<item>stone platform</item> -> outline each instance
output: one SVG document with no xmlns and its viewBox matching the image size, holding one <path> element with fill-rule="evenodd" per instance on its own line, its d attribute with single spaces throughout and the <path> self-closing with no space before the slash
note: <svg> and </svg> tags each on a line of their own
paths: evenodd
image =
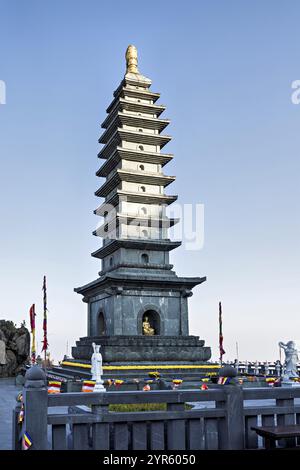
<svg viewBox="0 0 300 470">
<path fill-rule="evenodd" d="M 170 364 L 162 363 L 133 363 L 109 365 L 103 365 L 103 379 L 120 379 L 124 380 L 143 379 L 148 376 L 149 372 L 158 371 L 162 379 L 171 380 L 179 378 L 185 381 L 195 381 L 199 383 L 200 378 L 219 374 L 219 365 L 215 363 L 202 363 L 184 364 L 182 363 L 178 364 L 174 362 Z M 49 376 L 58 380 L 61 378 L 68 380 L 81 379 L 91 379 L 91 365 L 89 361 L 82 360 L 82 361 L 70 358 L 65 358 L 60 364 L 60 366 L 55 366 L 49 371 Z"/>
<path fill-rule="evenodd" d="M 93 342 L 101 345 L 101 352 L 104 364 L 124 364 L 135 363 L 144 364 L 161 363 L 192 364 L 196 362 L 201 362 L 208 361 L 211 356 L 211 349 L 204 346 L 204 341 L 197 336 L 141 336 L 92 336 L 80 338 L 80 340 L 76 342 L 76 346 L 72 348 L 72 355 L 75 360 L 81 360 L 90 361 L 93 352 L 92 347 Z"/>
</svg>

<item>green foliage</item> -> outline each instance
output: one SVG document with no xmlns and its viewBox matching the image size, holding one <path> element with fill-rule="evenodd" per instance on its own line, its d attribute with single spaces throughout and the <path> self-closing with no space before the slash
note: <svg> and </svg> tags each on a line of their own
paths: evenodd
<svg viewBox="0 0 300 470">
<path fill-rule="evenodd" d="M 143 403 L 141 404 L 123 404 L 109 405 L 109 411 L 112 412 L 135 412 L 156 411 L 166 411 L 167 409 L 167 404 L 165 403 Z M 185 404 L 185 409 L 188 410 L 192 408 L 192 406 Z"/>
</svg>

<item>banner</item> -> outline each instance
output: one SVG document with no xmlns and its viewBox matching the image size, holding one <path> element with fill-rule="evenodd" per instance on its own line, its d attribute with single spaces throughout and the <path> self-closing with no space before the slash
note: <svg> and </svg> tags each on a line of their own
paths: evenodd
<svg viewBox="0 0 300 470">
<path fill-rule="evenodd" d="M 30 307 L 29 315 L 30 313 L 30 324 L 32 337 L 31 350 L 31 363 L 34 364 L 36 363 L 36 348 L 35 323 L 35 315 L 36 317 L 35 310 L 35 304 L 31 304 L 33 305 Z"/>
</svg>

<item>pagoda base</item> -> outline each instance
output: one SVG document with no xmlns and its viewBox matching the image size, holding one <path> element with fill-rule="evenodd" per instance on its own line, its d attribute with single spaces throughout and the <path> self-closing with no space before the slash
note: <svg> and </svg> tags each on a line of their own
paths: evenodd
<svg viewBox="0 0 300 470">
<path fill-rule="evenodd" d="M 211 348 L 204 346 L 204 340 L 200 340 L 198 336 L 159 336 L 92 336 L 81 338 L 72 349 L 72 355 L 74 359 L 79 360 L 90 361 L 93 352 L 92 343 L 100 344 L 104 364 L 119 364 L 142 363 L 146 364 L 161 363 L 173 363 L 182 364 L 208 361 L 211 356 Z"/>
</svg>

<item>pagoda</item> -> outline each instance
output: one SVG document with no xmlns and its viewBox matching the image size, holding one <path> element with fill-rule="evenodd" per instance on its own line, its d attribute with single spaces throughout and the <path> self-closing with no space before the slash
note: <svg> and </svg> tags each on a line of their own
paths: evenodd
<svg viewBox="0 0 300 470">
<path fill-rule="evenodd" d="M 178 196 L 165 194 L 165 189 L 176 177 L 164 174 L 164 169 L 174 156 L 163 150 L 172 137 L 163 133 L 170 121 L 162 116 L 166 106 L 157 103 L 161 95 L 151 90 L 151 80 L 139 73 L 136 48 L 130 44 L 126 52 L 126 74 L 113 95 L 113 100 L 107 109 L 107 116 L 102 124 L 103 132 L 98 142 L 104 145 L 97 156 L 103 162 L 95 175 L 106 179 L 94 195 L 105 199 L 94 212 L 104 220 L 92 234 L 103 239 L 102 246 L 92 253 L 93 257 L 101 260 L 101 270 L 97 279 L 86 285 L 75 289 L 87 304 L 88 322 L 87 336 L 80 339 L 72 350 L 73 360 L 89 361 L 92 353 L 92 343 L 101 344 L 101 352 L 105 364 L 160 364 L 167 363 L 188 364 L 206 361 L 211 357 L 211 351 L 198 336 L 189 336 L 188 317 L 188 300 L 195 286 L 205 281 L 206 277 L 177 277 L 169 258 L 169 252 L 180 246 L 181 241 L 171 241 L 167 230 L 179 221 L 167 216 L 166 208 L 176 200 Z"/>
</svg>

